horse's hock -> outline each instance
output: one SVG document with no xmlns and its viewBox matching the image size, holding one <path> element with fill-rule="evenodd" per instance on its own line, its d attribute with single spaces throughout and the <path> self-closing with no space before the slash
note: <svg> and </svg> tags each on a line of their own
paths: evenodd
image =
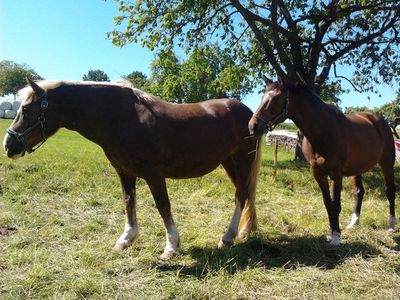
<svg viewBox="0 0 400 300">
<path fill-rule="evenodd" d="M 0 118 L 11 119 L 15 118 L 16 114 L 17 111 L 21 104 L 21 102 L 20 101 L 4 100 L 0 99 Z"/>
</svg>

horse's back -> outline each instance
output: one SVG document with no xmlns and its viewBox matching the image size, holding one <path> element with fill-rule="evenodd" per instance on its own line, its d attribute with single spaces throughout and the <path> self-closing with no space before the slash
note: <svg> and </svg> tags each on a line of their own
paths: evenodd
<svg viewBox="0 0 400 300">
<path fill-rule="evenodd" d="M 384 160 L 394 158 L 394 153 L 393 138 L 389 127 L 386 121 L 375 113 L 367 112 L 361 112 L 359 113 L 353 113 L 346 116 L 348 123 L 344 130 L 346 137 L 347 153 L 346 160 L 345 173 L 350 173 L 347 175 L 359 175 L 353 173 L 358 173 L 360 174 L 370 169 L 376 164 Z"/>
</svg>

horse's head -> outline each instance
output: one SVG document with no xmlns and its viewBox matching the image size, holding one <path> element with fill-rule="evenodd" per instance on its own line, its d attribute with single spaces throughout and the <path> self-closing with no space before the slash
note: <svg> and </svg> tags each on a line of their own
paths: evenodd
<svg viewBox="0 0 400 300">
<path fill-rule="evenodd" d="M 13 122 L 7 130 L 7 132 L 4 138 L 3 145 L 8 157 L 15 159 L 22 157 L 26 152 L 30 153 L 32 152 L 45 142 L 46 139 L 50 134 L 55 132 L 54 125 L 50 127 L 51 122 L 46 119 L 48 116 L 48 112 L 47 114 L 49 104 L 47 91 L 32 81 L 28 79 L 28 83 L 30 87 L 25 88 L 24 98 Z"/>
<path fill-rule="evenodd" d="M 251 135 L 261 136 L 265 130 L 270 131 L 274 129 L 276 125 L 285 121 L 288 116 L 288 106 L 289 102 L 288 97 L 288 87 L 280 79 L 278 82 L 274 82 L 264 76 L 264 79 L 266 83 L 266 89 L 261 99 L 261 103 L 254 114 L 250 120 L 248 125 L 249 129 Z"/>
</svg>

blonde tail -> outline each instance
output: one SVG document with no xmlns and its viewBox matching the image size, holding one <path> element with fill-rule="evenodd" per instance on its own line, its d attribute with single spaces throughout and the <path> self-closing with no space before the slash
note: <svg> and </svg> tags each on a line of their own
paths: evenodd
<svg viewBox="0 0 400 300">
<path fill-rule="evenodd" d="M 261 160 L 261 144 L 258 140 L 257 143 L 254 160 L 253 159 L 247 181 L 248 185 L 248 196 L 245 203 L 241 216 L 239 225 L 238 238 L 241 239 L 245 238 L 248 234 L 248 233 L 257 229 L 257 220 L 255 204 L 256 188 L 257 186 L 258 176 Z"/>
</svg>

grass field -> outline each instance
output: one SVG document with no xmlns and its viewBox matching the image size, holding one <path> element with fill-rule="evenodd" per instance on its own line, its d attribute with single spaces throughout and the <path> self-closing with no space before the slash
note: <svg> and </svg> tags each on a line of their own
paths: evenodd
<svg viewBox="0 0 400 300">
<path fill-rule="evenodd" d="M 229 221 L 234 208 L 234 189 L 221 167 L 202 178 L 167 182 L 174 216 L 181 235 L 181 255 L 167 262 L 158 260 L 164 245 L 164 228 L 148 189 L 141 179 L 138 183 L 138 216 L 140 235 L 136 244 L 119 254 L 110 250 L 123 230 L 124 220 L 120 188 L 113 170 L 99 147 L 70 131 L 61 130 L 36 152 L 16 161 L 7 159 L 3 151 L 0 161 L 0 299 L 400 299 L 400 233 L 387 233 L 388 217 L 388 205 L 384 193 L 382 177 L 378 168 L 365 175 L 366 192 L 360 226 L 351 230 L 343 230 L 342 246 L 332 249 L 325 240 L 328 222 L 319 189 L 310 175 L 306 164 L 292 161 L 292 154 L 280 149 L 277 177 L 272 178 L 272 149 L 264 145 L 257 196 L 259 230 L 249 236 L 249 240 L 219 251 L 216 246 Z M 351 216 L 353 201 L 346 179 L 342 200 L 341 226 L 345 227 Z M 0 119 L 0 133 L 11 123 Z M 399 181 L 400 169 L 397 165 L 396 172 Z"/>
</svg>

